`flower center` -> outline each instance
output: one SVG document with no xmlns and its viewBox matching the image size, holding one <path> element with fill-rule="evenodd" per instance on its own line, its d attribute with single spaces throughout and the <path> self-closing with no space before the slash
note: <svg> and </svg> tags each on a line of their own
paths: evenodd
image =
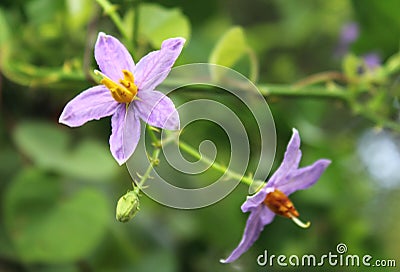
<svg viewBox="0 0 400 272">
<path fill-rule="evenodd" d="M 122 70 L 124 77 L 123 79 L 120 79 L 118 83 L 114 81 L 99 71 L 95 70 L 95 74 L 99 74 L 104 78 L 99 82 L 106 86 L 110 91 L 112 96 L 117 102 L 122 103 L 129 103 L 133 101 L 136 96 L 138 89 L 134 82 L 134 76 L 130 71 L 126 70 Z"/>
<path fill-rule="evenodd" d="M 289 218 L 293 217 L 298 217 L 299 215 L 293 204 L 289 198 L 282 192 L 279 190 L 275 189 L 274 191 L 268 194 L 267 195 L 264 201 L 264 203 L 270 210 L 279 215 Z"/>
<path fill-rule="evenodd" d="M 298 211 L 297 211 L 292 202 L 284 193 L 277 189 L 276 189 L 272 192 L 267 194 L 266 198 L 265 198 L 263 203 L 272 211 L 276 214 L 292 219 L 295 223 L 301 227 L 306 228 L 310 226 L 310 222 L 304 223 L 299 220 L 301 219 L 298 219 L 299 215 Z"/>
</svg>

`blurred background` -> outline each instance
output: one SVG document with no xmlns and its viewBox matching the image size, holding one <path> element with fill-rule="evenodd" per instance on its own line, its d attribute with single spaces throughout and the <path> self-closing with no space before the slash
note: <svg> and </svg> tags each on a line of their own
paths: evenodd
<svg viewBox="0 0 400 272">
<path fill-rule="evenodd" d="M 83 90 L 96 84 L 91 73 L 96 66 L 93 56 L 93 48 L 98 32 L 102 31 L 120 38 L 129 48 L 136 61 L 151 50 L 158 48 L 164 38 L 183 35 L 188 41 L 177 64 L 214 61 L 230 66 L 261 83 L 290 85 L 310 75 L 325 71 L 342 71 L 350 58 L 364 59 L 369 71 L 377 69 L 399 50 L 400 24 L 400 1 L 347 0 L 328 1 L 320 0 L 290 1 L 269 0 L 137 1 L 114 0 L 106 11 L 96 0 L 1 0 L 0 8 L 0 271 L 272 271 L 312 271 L 313 267 L 259 267 L 255 259 L 267 249 L 270 254 L 300 255 L 336 253 L 336 244 L 346 243 L 349 254 L 370 255 L 377 259 L 394 259 L 400 266 L 400 212 L 400 132 L 382 128 L 351 110 L 341 100 L 305 96 L 297 97 L 271 95 L 267 97 L 277 127 L 277 153 L 273 170 L 279 165 L 294 126 L 301 132 L 303 159 L 300 165 L 307 165 L 319 158 L 328 158 L 333 161 L 318 183 L 309 190 L 296 193 L 291 198 L 303 218 L 312 222 L 311 228 L 305 231 L 286 219 L 276 218 L 271 225 L 266 226 L 261 236 L 251 249 L 232 265 L 219 264 L 219 259 L 228 256 L 239 242 L 248 216 L 239 211 L 249 189 L 241 184 L 226 198 L 212 206 L 196 210 L 177 210 L 163 206 L 143 195 L 141 199 L 141 210 L 133 220 L 125 224 L 115 221 L 116 200 L 130 187 L 131 179 L 125 166 L 119 167 L 109 152 L 110 119 L 105 118 L 74 129 L 58 124 L 58 118 L 65 104 Z M 200 123 L 192 125 L 185 135 L 186 141 L 196 144 L 205 139 L 212 139 L 219 148 L 219 160 L 230 151 L 223 146 L 227 138 L 213 127 Z M 397 120 L 399 113 L 400 78 L 397 74 L 374 91 L 391 94 L 390 99 L 379 99 L 380 106 L 390 112 L 390 117 Z M 232 42 L 240 52 L 234 51 L 228 59 L 222 59 L 220 51 L 224 49 L 220 40 L 233 30 L 252 52 L 248 56 L 241 51 L 240 43 Z M 124 34 L 109 17 L 116 12 L 122 19 Z M 358 271 L 354 268 L 328 266 L 330 271 Z M 191 99 L 178 94 L 171 97 L 178 104 Z M 140 17 L 136 21 L 134 8 L 139 5 Z M 396 271 L 395 268 L 375 268 L 375 271 Z M 255 61 L 259 66 L 258 74 L 254 69 Z M 205 94 L 194 93 L 195 98 Z"/>
</svg>

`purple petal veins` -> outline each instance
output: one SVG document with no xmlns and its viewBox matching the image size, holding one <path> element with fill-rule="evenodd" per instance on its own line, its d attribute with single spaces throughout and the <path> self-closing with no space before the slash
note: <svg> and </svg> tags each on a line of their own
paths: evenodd
<svg viewBox="0 0 400 272">
<path fill-rule="evenodd" d="M 179 116 L 172 101 L 168 97 L 153 89 L 166 78 L 173 65 L 180 54 L 185 41 L 183 38 L 173 38 L 165 40 L 162 44 L 160 50 L 149 53 L 136 66 L 126 47 L 116 38 L 100 32 L 95 45 L 94 54 L 102 75 L 106 78 L 107 86 L 101 85 L 87 89 L 70 101 L 66 106 L 60 116 L 59 122 L 72 127 L 80 126 L 91 120 L 96 120 L 111 115 L 112 131 L 109 142 L 111 153 L 120 165 L 126 162 L 137 146 L 140 136 L 140 119 L 154 126 L 166 129 L 179 129 Z M 139 88 L 136 94 L 138 99 L 129 100 L 119 99 L 126 96 L 129 84 L 133 84 Z M 121 79 L 128 80 L 127 86 L 123 85 Z M 129 74 L 131 78 L 127 79 L 125 74 Z"/>
<path fill-rule="evenodd" d="M 94 53 L 96 61 L 101 71 L 106 75 L 113 80 L 117 82 L 123 77 L 122 70 L 134 71 L 135 67 L 135 64 L 131 56 L 128 51 L 122 43 L 117 39 L 111 36 L 104 33 L 100 32 L 96 43 Z"/>
<path fill-rule="evenodd" d="M 172 38 L 166 40 L 163 42 L 160 50 L 152 52 L 142 58 L 137 64 L 135 73 L 136 79 L 136 83 L 139 89 L 145 91 L 152 90 L 160 84 L 167 76 L 176 60 L 180 54 L 183 46 L 186 40 L 182 38 Z"/>
<path fill-rule="evenodd" d="M 143 121 L 153 126 L 166 129 L 172 130 L 176 130 L 180 128 L 179 116 L 172 101 L 166 96 L 162 93 L 157 91 L 153 91 L 149 92 L 142 92 L 138 94 L 139 100 L 135 101 L 134 105 L 138 114 Z"/>
<path fill-rule="evenodd" d="M 104 117 L 114 114 L 118 104 L 112 97 L 109 91 L 106 87 L 102 86 L 95 86 L 81 93 L 68 103 L 65 107 L 61 115 L 60 114 L 59 122 L 71 127 L 75 127 L 80 126 L 89 121 L 94 120 L 98 120 Z"/>
</svg>

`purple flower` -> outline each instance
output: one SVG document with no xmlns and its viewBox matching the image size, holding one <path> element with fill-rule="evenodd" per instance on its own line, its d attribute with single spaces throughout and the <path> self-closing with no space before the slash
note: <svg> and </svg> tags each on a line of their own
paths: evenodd
<svg viewBox="0 0 400 272">
<path fill-rule="evenodd" d="M 359 36 L 359 28 L 358 24 L 354 22 L 350 22 L 342 26 L 340 33 L 340 35 L 335 55 L 339 57 L 341 57 L 348 53 L 350 45 L 354 42 L 356 41 Z"/>
<path fill-rule="evenodd" d="M 359 28 L 358 24 L 354 22 L 351 22 L 344 25 L 343 26 L 341 30 L 340 37 L 340 43 L 343 44 L 348 45 L 356 41 L 359 35 Z"/>
<path fill-rule="evenodd" d="M 250 212 L 241 242 L 225 260 L 221 260 L 222 263 L 229 263 L 234 261 L 247 251 L 258 238 L 265 225 L 271 223 L 276 214 L 292 219 L 298 225 L 305 228 L 309 226 L 309 222 L 305 224 L 298 219 L 299 214 L 287 196 L 298 190 L 307 189 L 315 183 L 330 163 L 330 161 L 325 159 L 320 159 L 310 166 L 299 168 L 299 163 L 301 158 L 300 143 L 300 138 L 297 130 L 293 128 L 293 134 L 285 153 L 283 161 L 278 169 L 272 176 L 267 184 L 256 194 L 248 198 L 243 204 L 241 208 L 243 212 Z"/>
<path fill-rule="evenodd" d="M 380 55 L 376 53 L 372 52 L 371 53 L 365 54 L 363 57 L 364 62 L 367 67 L 372 70 L 376 68 L 380 65 L 382 61 Z"/>
<path fill-rule="evenodd" d="M 80 126 L 91 120 L 96 120 L 111 115 L 112 132 L 109 140 L 111 153 L 120 165 L 126 162 L 137 146 L 140 136 L 140 119 L 152 126 L 173 130 L 179 129 L 179 116 L 172 101 L 162 93 L 154 90 L 167 76 L 180 53 L 185 42 L 184 38 L 173 38 L 165 40 L 162 44 L 160 50 L 152 52 L 141 59 L 136 65 L 128 51 L 118 39 L 100 32 L 95 46 L 94 55 L 101 72 L 94 71 L 103 77 L 100 85 L 87 89 L 77 96 L 66 105 L 58 121 L 71 127 Z"/>
</svg>

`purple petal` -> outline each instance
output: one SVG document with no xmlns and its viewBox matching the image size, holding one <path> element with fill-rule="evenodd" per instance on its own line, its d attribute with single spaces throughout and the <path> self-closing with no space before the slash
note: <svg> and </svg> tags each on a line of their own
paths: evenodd
<svg viewBox="0 0 400 272">
<path fill-rule="evenodd" d="M 104 74 L 116 82 L 123 77 L 122 70 L 124 69 L 132 72 L 135 68 L 135 64 L 131 56 L 125 46 L 117 39 L 112 36 L 108 35 L 104 33 L 100 32 L 98 36 L 94 51 L 95 58 L 100 69 Z"/>
<path fill-rule="evenodd" d="M 260 216 L 261 222 L 263 225 L 264 226 L 271 223 L 273 220 L 276 214 L 269 209 L 266 205 L 262 205 L 261 207 L 261 211 Z"/>
<path fill-rule="evenodd" d="M 301 190 L 306 189 L 315 184 L 325 170 L 331 162 L 330 160 L 320 159 L 312 165 L 302 168 L 296 171 L 290 178 L 286 179 L 284 183 L 279 183 L 278 189 L 287 195 L 289 195 L 297 190 Z"/>
<path fill-rule="evenodd" d="M 101 118 L 114 114 L 118 104 L 112 97 L 109 90 L 103 86 L 95 86 L 84 91 L 77 96 L 68 103 L 65 107 L 59 118 L 59 122 L 72 127 L 76 127 L 82 125 L 88 121 L 93 120 L 98 120 Z"/>
<path fill-rule="evenodd" d="M 136 111 L 139 117 L 145 122 L 152 126 L 171 130 L 175 130 L 179 129 L 180 125 L 179 116 L 172 101 L 168 97 L 162 93 L 157 91 L 151 91 L 147 92 L 139 92 L 137 96 L 139 99 L 133 102 Z"/>
<path fill-rule="evenodd" d="M 302 154 L 300 148 L 300 138 L 299 134 L 297 130 L 293 128 L 293 133 L 286 150 L 283 161 L 275 173 L 271 177 L 269 183 L 268 181 L 268 186 L 273 187 L 278 187 L 280 182 L 285 179 L 283 178 L 291 173 L 290 172 L 298 168 L 299 164 Z"/>
<path fill-rule="evenodd" d="M 152 90 L 162 82 L 167 76 L 176 60 L 180 54 L 183 46 L 186 40 L 182 38 L 172 38 L 164 41 L 161 46 L 160 50 L 152 52 L 142 58 L 138 63 L 134 74 L 135 76 L 135 84 L 138 86 L 139 90 Z"/>
<path fill-rule="evenodd" d="M 243 212 L 247 212 L 252 210 L 258 207 L 265 199 L 266 195 L 274 190 L 274 188 L 270 187 L 267 185 L 265 185 L 261 190 L 252 196 L 247 197 L 246 201 L 242 204 L 241 209 Z"/>
<path fill-rule="evenodd" d="M 134 151 L 138 143 L 140 136 L 140 119 L 136 116 L 134 111 L 130 108 L 126 111 L 126 104 L 120 104 L 115 113 L 112 117 L 112 133 L 109 140 L 110 144 L 110 149 L 112 154 L 119 164 L 121 165 L 127 161 Z"/>
<path fill-rule="evenodd" d="M 265 225 L 270 223 L 274 217 L 274 214 L 268 209 L 263 209 L 263 207 L 259 207 L 259 208 L 251 213 L 246 223 L 246 226 L 241 240 L 239 244 L 232 252 L 229 257 L 223 260 L 220 260 L 220 262 L 225 263 L 231 263 L 237 259 L 251 247 L 258 238 L 263 229 Z"/>
</svg>

